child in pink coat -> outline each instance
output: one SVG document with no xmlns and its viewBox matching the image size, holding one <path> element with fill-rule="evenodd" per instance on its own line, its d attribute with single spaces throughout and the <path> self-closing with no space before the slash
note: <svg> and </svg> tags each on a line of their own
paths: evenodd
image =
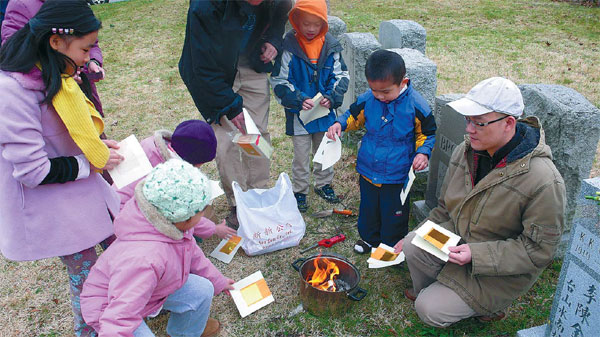
<svg viewBox="0 0 600 337">
<path fill-rule="evenodd" d="M 144 318 L 156 316 L 163 308 L 171 312 L 166 332 L 171 336 L 210 336 L 219 330 L 219 322 L 208 318 L 212 297 L 224 291 L 232 289 L 233 280 L 224 277 L 204 255 L 193 239 L 192 229 L 203 215 L 203 211 L 211 199 L 206 176 L 190 164 L 179 159 L 172 159 L 155 167 L 145 179 L 136 186 L 134 197 L 123 208 L 114 223 L 117 240 L 101 255 L 89 274 L 81 295 L 81 308 L 84 319 L 101 336 L 155 336 L 144 322 Z"/>
<path fill-rule="evenodd" d="M 183 122 L 178 125 L 173 132 L 162 130 L 155 131 L 154 135 L 143 139 L 140 143 L 148 159 L 153 167 L 172 158 L 180 158 L 198 168 L 204 164 L 211 161 L 215 158 L 217 142 L 213 129 L 208 123 L 200 120 L 191 119 Z M 194 236 L 205 239 L 215 235 L 222 239 L 236 234 L 236 230 L 231 228 L 226 225 L 224 220 L 217 225 L 211 220 L 207 217 L 202 217 L 194 229 Z M 135 187 L 141 179 L 126 186 L 116 190 L 120 198 L 120 209 L 134 196 Z"/>
</svg>

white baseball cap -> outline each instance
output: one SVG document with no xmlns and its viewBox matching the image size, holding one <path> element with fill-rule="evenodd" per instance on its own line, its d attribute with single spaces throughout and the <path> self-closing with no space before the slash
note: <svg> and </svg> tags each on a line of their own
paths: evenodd
<svg viewBox="0 0 600 337">
<path fill-rule="evenodd" d="M 493 77 L 480 82 L 469 91 L 464 98 L 449 103 L 447 104 L 461 114 L 467 116 L 476 116 L 492 112 L 497 112 L 506 114 L 515 117 L 519 117 L 523 114 L 524 106 L 522 95 L 518 87 L 510 80 L 500 77 Z"/>
</svg>

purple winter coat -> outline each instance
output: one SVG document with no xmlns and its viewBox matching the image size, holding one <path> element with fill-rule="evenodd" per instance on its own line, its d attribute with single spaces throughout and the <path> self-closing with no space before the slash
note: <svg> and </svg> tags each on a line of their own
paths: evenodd
<svg viewBox="0 0 600 337">
<path fill-rule="evenodd" d="M 154 167 L 176 156 L 169 147 L 172 133 L 166 130 L 158 130 L 151 136 L 144 139 L 140 142 L 141 146 L 150 162 L 152 167 Z M 194 228 L 194 235 L 198 237 L 207 239 L 214 235 L 216 230 L 216 224 L 208 218 L 202 217 L 198 224 Z M 131 199 L 133 198 L 136 185 L 145 178 L 141 178 L 120 189 L 116 189 L 116 185 L 112 184 L 120 198 L 120 209 L 123 209 L 124 205 Z"/>
<path fill-rule="evenodd" d="M 190 273 L 206 278 L 213 284 L 214 295 L 221 293 L 228 284 L 227 279 L 205 256 L 195 241 L 190 230 L 186 231 L 180 239 L 168 236 L 170 230 L 181 232 L 146 201 L 140 202 L 137 195 L 127 203 L 115 220 L 115 233 L 117 238 L 101 256 L 91 270 L 83 288 L 80 298 L 82 314 L 86 322 L 96 330 L 100 336 L 131 336 L 145 317 L 158 311 L 168 296 L 181 287 L 187 280 Z"/>
<path fill-rule="evenodd" d="M 2 44 L 11 36 L 25 25 L 39 10 L 43 4 L 45 0 L 10 0 L 7 6 L 4 20 L 2 21 L 1 34 L 1 38 Z M 97 111 L 103 116 L 103 111 L 102 107 L 95 83 L 94 81 L 90 81 L 90 84 L 93 97 L 92 101 Z M 97 41 L 90 50 L 90 59 L 94 59 L 102 65 L 103 63 L 103 57 Z M 87 68 L 83 71 L 87 73 Z"/>
<path fill-rule="evenodd" d="M 39 185 L 50 171 L 50 158 L 83 154 L 72 139 L 63 123 L 52 106 L 39 103 L 45 98 L 45 87 L 39 70 L 35 67 L 28 74 L 0 71 L 0 91 L 2 95 L 0 102 L 0 201 L 0 250 L 5 257 L 12 260 L 32 260 L 72 254 L 93 246 L 114 233 L 109 211 L 116 216 L 119 209 L 119 199 L 115 192 L 98 173 L 93 173 L 87 178 L 61 184 Z"/>
</svg>

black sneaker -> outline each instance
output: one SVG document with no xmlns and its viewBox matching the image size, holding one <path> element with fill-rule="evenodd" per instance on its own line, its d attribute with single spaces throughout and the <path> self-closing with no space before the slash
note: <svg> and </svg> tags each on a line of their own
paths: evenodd
<svg viewBox="0 0 600 337">
<path fill-rule="evenodd" d="M 306 198 L 306 194 L 300 193 L 294 193 L 295 198 L 296 198 L 298 210 L 303 213 L 307 211 L 308 210 L 308 206 Z"/>
<path fill-rule="evenodd" d="M 326 200 L 327 202 L 332 203 L 338 203 L 341 201 L 340 200 L 329 183 L 319 188 L 314 189 L 317 195 Z"/>
<path fill-rule="evenodd" d="M 372 246 L 368 243 L 360 239 L 358 240 L 357 240 L 354 246 L 354 251 L 360 254 L 370 253 L 371 251 Z"/>
</svg>

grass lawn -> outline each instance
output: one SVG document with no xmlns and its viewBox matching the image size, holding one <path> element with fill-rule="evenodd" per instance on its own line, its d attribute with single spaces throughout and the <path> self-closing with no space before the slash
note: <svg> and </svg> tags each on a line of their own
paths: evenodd
<svg viewBox="0 0 600 337">
<path fill-rule="evenodd" d="M 367 269 L 366 257 L 353 254 L 352 246 L 357 237 L 354 218 L 331 218 L 318 221 L 306 215 L 307 234 L 298 247 L 257 257 L 246 257 L 241 249 L 229 266 L 214 260 L 225 275 L 238 280 L 258 270 L 262 271 L 275 298 L 274 303 L 241 320 L 231 299 L 223 294 L 215 298 L 211 315 L 223 323 L 223 336 L 513 336 L 517 330 L 544 323 L 548 317 L 561 263 L 554 261 L 530 291 L 515 301 L 506 320 L 484 325 L 471 318 L 444 330 L 427 327 L 415 315 L 411 302 L 403 298 L 402 290 L 411 284 L 407 268 Z M 406 19 L 418 22 L 427 29 L 427 56 L 438 65 L 438 94 L 465 92 L 480 80 L 497 75 L 507 76 L 517 83 L 549 83 L 569 86 L 586 96 L 595 106 L 600 106 L 600 8 L 591 8 L 553 1 L 437 0 L 372 0 L 354 1 L 331 0 L 332 13 L 347 22 L 349 31 L 371 32 L 376 35 L 381 20 Z M 106 115 L 106 132 L 111 138 L 122 139 L 134 132 L 141 140 L 158 128 L 172 129 L 182 120 L 200 117 L 187 91 L 180 79 L 177 68 L 184 35 L 187 0 L 132 0 L 93 7 L 105 26 L 100 33 L 100 44 L 103 50 L 107 78 L 98 85 Z M 0 259 L 0 336 L 72 336 L 72 324 L 66 272 L 58 259 L 19 263 Z M 360 286 L 368 290 L 367 298 L 355 304 L 351 312 L 340 318 L 315 317 L 303 312 L 289 318 L 289 314 L 298 304 L 298 275 L 289 264 L 300 256 L 301 249 L 323 238 L 337 234 L 337 227 L 348 236 L 348 240 L 330 249 L 345 256 L 360 269 L 362 277 Z M 271 175 L 273 184 L 281 171 L 291 172 L 292 142 L 284 133 L 283 109 L 273 101 L 271 105 L 270 132 L 276 152 L 273 157 Z M 345 147 L 341 162 L 337 163 L 334 184 L 338 193 L 345 195 L 345 204 L 356 210 L 359 202 L 357 176 L 354 170 L 355 153 L 352 147 Z M 310 213 L 332 207 L 311 193 L 309 197 Z M 158 336 L 165 336 L 166 317 L 148 322 Z M 227 206 L 223 199 L 216 203 L 217 217 L 226 216 Z M 200 244 L 207 254 L 216 246 L 218 240 L 210 239 Z M 214 178 L 218 177 L 215 163 L 203 168 Z M 600 164 L 596 160 L 592 176 L 600 175 Z M 412 200 L 420 199 L 417 191 Z"/>
</svg>

